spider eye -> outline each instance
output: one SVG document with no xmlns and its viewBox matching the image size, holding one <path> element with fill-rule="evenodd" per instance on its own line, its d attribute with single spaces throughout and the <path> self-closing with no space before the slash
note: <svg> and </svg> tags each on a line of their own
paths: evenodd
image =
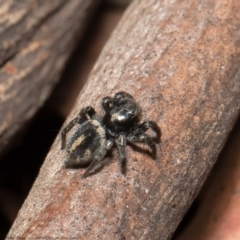
<svg viewBox="0 0 240 240">
<path fill-rule="evenodd" d="M 134 111 L 129 111 L 128 114 L 130 117 L 134 117 L 135 115 Z"/>
<path fill-rule="evenodd" d="M 121 94 L 117 94 L 115 97 L 116 101 L 119 102 L 120 102 L 121 99 L 123 99 L 123 95 Z"/>
</svg>

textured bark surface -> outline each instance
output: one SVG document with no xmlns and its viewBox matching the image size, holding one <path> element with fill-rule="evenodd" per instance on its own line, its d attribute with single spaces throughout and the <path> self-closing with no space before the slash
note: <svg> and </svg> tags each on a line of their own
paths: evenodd
<svg viewBox="0 0 240 240">
<path fill-rule="evenodd" d="M 180 240 L 228 240 L 232 239 L 235 240 L 240 239 L 240 184 L 240 150 L 239 146 L 240 138 L 240 118 L 239 118 L 218 160 L 218 161 L 201 191 L 198 200 L 198 208 L 195 216 L 190 223 L 180 235 L 175 239 Z"/>
<path fill-rule="evenodd" d="M 67 121 L 68 123 L 84 106 L 91 105 L 100 113 L 100 99 L 107 95 L 112 95 L 122 89 L 134 95 L 144 110 L 143 120 L 147 119 L 156 121 L 161 128 L 162 134 L 161 142 L 157 149 L 158 156 L 156 161 L 152 161 L 149 156 L 127 147 L 128 160 L 127 165 L 127 177 L 121 175 L 117 160 L 117 154 L 115 150 L 113 156 L 108 158 L 109 164 L 98 173 L 85 179 L 81 179 L 84 169 L 66 170 L 63 165 L 65 154 L 60 148 L 60 140 L 58 136 L 48 155 L 36 181 L 15 222 L 7 237 L 31 238 L 50 237 L 85 239 L 169 239 L 206 178 L 226 140 L 239 113 L 240 93 L 240 71 L 239 67 L 240 55 L 240 2 L 236 0 L 231 2 L 219 0 L 203 1 L 152 1 L 134 1 L 127 11 L 96 64 Z"/>
<path fill-rule="evenodd" d="M 81 0 L 68 1 L 64 0 L 50 1 L 39 1 L 35 0 L 19 1 L 9 0 L 11 1 L 0 1 L 0 86 L 0 153 L 8 145 L 11 138 L 36 111 L 41 106 L 51 90 L 58 80 L 61 72 L 68 57 L 83 31 L 91 12 L 99 1 Z"/>
</svg>

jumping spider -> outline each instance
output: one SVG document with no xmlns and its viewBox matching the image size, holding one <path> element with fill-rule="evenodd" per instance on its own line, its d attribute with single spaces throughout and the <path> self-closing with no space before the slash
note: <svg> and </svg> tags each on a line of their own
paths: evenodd
<svg viewBox="0 0 240 240">
<path fill-rule="evenodd" d="M 87 169 L 83 175 L 84 178 L 95 172 L 97 168 L 101 165 L 101 162 L 105 155 L 112 147 L 115 144 L 118 149 L 121 169 L 121 173 L 125 174 L 126 156 L 125 149 L 127 142 L 132 143 L 143 143 L 150 147 L 152 153 L 152 157 L 155 158 L 156 152 L 156 144 L 160 137 L 160 130 L 156 123 L 151 121 L 145 121 L 139 125 L 139 123 L 142 111 L 140 107 L 131 95 L 125 92 L 117 92 L 114 97 L 106 97 L 102 99 L 102 106 L 104 114 L 103 118 L 97 117 L 95 110 L 90 106 L 83 108 L 77 117 L 72 120 L 63 130 L 61 134 L 62 140 L 61 150 L 66 149 L 67 155 L 67 159 L 65 162 L 65 167 L 70 167 L 83 166 L 90 163 Z M 73 134 L 65 147 L 66 134 L 70 131 L 75 124 L 79 124 L 78 128 Z M 148 136 L 145 132 L 150 129 L 157 134 L 155 138 Z"/>
</svg>

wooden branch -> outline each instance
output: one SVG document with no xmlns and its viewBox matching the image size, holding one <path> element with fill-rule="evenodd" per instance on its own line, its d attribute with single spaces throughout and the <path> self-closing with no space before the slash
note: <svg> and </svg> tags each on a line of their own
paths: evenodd
<svg viewBox="0 0 240 240">
<path fill-rule="evenodd" d="M 33 115 L 36 111 L 43 103 L 58 80 L 65 63 L 83 32 L 90 14 L 96 6 L 99 1 L 81 0 L 77 0 L 69 1 L 65 0 L 51 1 L 40 1 L 36 0 L 24 1 L 15 1 L 11 0 L 0 2 L 1 17 L 0 38 L 0 140 L 0 154 L 6 146 L 8 146 L 11 138 Z"/>
<path fill-rule="evenodd" d="M 227 142 L 224 147 L 216 164 L 211 172 L 211 174 L 208 178 L 203 187 L 197 201 L 198 205 L 196 213 L 190 223 L 180 234 L 176 239 L 181 240 L 191 239 L 198 240 L 205 239 L 212 240 L 216 239 L 220 240 L 231 239 L 238 239 L 240 235 L 239 223 L 240 221 L 240 208 L 239 204 L 240 200 L 239 188 L 240 184 L 240 151 L 239 147 L 240 137 L 240 117 L 238 120 Z M 198 233 L 196 237 L 196 232 Z"/>
<path fill-rule="evenodd" d="M 69 117 L 67 123 L 85 106 L 92 105 L 99 113 L 101 97 L 112 95 L 120 90 L 128 91 L 138 100 L 144 111 L 143 119 L 156 121 L 161 128 L 162 134 L 161 142 L 157 150 L 157 160 L 153 162 L 149 156 L 128 147 L 127 175 L 123 176 L 120 171 L 117 153 L 107 159 L 109 163 L 99 173 L 85 179 L 80 178 L 86 169 L 65 170 L 64 165 L 65 153 L 60 150 L 60 137 L 58 136 L 41 169 L 38 177 L 13 226 L 8 235 L 8 240 L 12 237 L 29 238 L 49 237 L 85 239 L 169 239 L 201 187 L 222 148 L 239 112 L 240 94 L 240 49 L 239 14 L 240 2 L 236 0 L 224 5 L 220 0 L 200 1 L 133 1 L 101 55 L 76 103 L 75 107 Z"/>
</svg>

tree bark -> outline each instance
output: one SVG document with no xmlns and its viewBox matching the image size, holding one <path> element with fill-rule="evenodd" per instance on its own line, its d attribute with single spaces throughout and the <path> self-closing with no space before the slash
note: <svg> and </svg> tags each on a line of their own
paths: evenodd
<svg viewBox="0 0 240 240">
<path fill-rule="evenodd" d="M 46 99 L 59 78 L 67 59 L 68 58 L 82 33 L 91 14 L 99 1 L 81 0 L 77 0 L 69 1 L 65 0 L 47 1 L 30 0 L 26 1 L 0 1 L 1 20 L 0 21 L 0 111 L 0 153 L 8 146 L 11 138 L 33 115 Z"/>
<path fill-rule="evenodd" d="M 88 239 L 170 239 L 173 233 L 204 182 L 227 138 L 239 113 L 240 93 L 240 28 L 239 1 L 225 2 L 221 0 L 199 1 L 138 1 L 132 3 L 103 51 L 75 105 L 66 123 L 76 116 L 81 108 L 92 104 L 99 114 L 101 97 L 115 94 L 119 91 L 126 91 L 133 95 L 143 108 L 143 120 L 157 121 L 162 133 L 161 141 L 157 149 L 157 158 L 154 162 L 148 155 L 127 147 L 127 173 L 124 177 L 120 171 L 117 152 L 106 159 L 109 164 L 96 174 L 85 179 L 80 178 L 86 169 L 64 169 L 65 152 L 60 150 L 61 142 L 58 136 L 41 169 L 38 177 L 13 226 L 8 235 L 8 239 L 16 237 L 26 238 L 49 237 Z"/>
<path fill-rule="evenodd" d="M 225 145 L 223 150 L 220 155 L 217 162 L 212 171 L 210 176 L 205 183 L 197 199 L 197 210 L 192 220 L 180 233 L 176 238 L 178 240 L 212 240 L 216 239 L 220 240 L 231 239 L 240 239 L 240 230 L 239 226 L 240 218 L 240 208 L 239 204 L 240 200 L 239 188 L 240 184 L 240 151 L 239 147 L 240 137 L 240 117 L 237 122 Z M 196 232 L 198 233 L 196 237 Z"/>
</svg>

